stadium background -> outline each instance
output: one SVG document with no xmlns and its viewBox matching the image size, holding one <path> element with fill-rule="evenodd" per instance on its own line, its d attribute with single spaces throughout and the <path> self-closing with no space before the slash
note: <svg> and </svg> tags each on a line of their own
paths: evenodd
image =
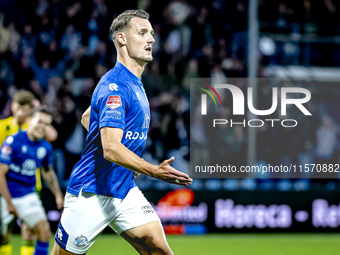
<svg viewBox="0 0 340 255">
<path fill-rule="evenodd" d="M 203 143 L 204 130 L 190 130 L 189 79 L 202 77 L 225 81 L 230 77 L 274 77 L 287 78 L 288 86 L 304 86 L 304 77 L 313 78 L 312 105 L 313 118 L 302 125 L 307 128 L 289 132 L 283 128 L 272 132 L 262 129 L 257 132 L 256 161 L 275 164 L 326 162 L 339 163 L 339 131 L 340 115 L 338 109 L 340 90 L 337 83 L 340 76 L 339 2 L 334 0 L 271 1 L 267 0 L 250 1 L 236 0 L 192 1 L 166 1 L 144 0 L 135 1 L 75 0 L 1 0 L 0 7 L 0 118 L 10 117 L 10 105 L 13 94 L 20 89 L 31 90 L 41 102 L 50 106 L 54 111 L 53 125 L 58 131 L 58 139 L 53 143 L 55 168 L 61 187 L 65 190 L 73 166 L 79 159 L 83 148 L 86 132 L 80 124 L 81 115 L 90 104 L 91 95 L 101 76 L 115 65 L 116 54 L 108 33 L 113 18 L 126 9 L 142 8 L 148 12 L 155 32 L 155 42 L 153 46 L 154 61 L 146 66 L 142 79 L 149 99 L 151 111 L 151 125 L 143 159 L 156 164 L 173 155 L 177 158 L 173 166 L 185 172 L 189 171 L 189 132 L 194 132 L 195 142 Z M 330 179 L 195 179 L 189 190 L 176 190 L 175 186 L 140 175 L 136 182 L 161 215 L 167 233 L 188 234 L 253 232 L 339 232 L 340 218 L 340 187 L 337 175 Z M 244 137 L 223 146 L 227 156 L 245 161 L 249 160 L 247 149 L 247 133 Z M 41 196 L 54 232 L 60 216 L 48 190 L 44 189 Z M 333 233 L 325 238 L 321 236 L 312 237 L 319 241 L 323 252 L 314 254 L 337 254 L 325 250 L 333 245 L 339 236 Z M 271 99 L 270 87 L 259 88 L 258 99 L 260 108 L 267 109 Z M 252 48 L 247 44 L 255 39 L 250 34 L 258 38 L 255 45 L 255 58 L 249 61 Z M 255 25 L 256 31 L 249 30 L 248 24 Z M 298 240 L 294 234 L 283 237 Z M 211 240 L 217 240 L 222 236 L 210 236 Z M 213 241 L 206 246 L 214 247 Z M 255 72 L 250 70 L 255 63 Z"/>
</svg>

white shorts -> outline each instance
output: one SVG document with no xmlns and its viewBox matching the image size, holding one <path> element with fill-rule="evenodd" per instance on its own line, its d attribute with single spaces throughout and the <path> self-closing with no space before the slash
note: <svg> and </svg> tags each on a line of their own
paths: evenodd
<svg viewBox="0 0 340 255">
<path fill-rule="evenodd" d="M 34 192 L 21 197 L 12 198 L 12 202 L 19 215 L 19 218 L 23 220 L 30 228 L 33 228 L 38 222 L 42 221 L 47 220 L 45 210 L 37 194 L 37 193 Z"/>
<path fill-rule="evenodd" d="M 16 209 L 19 215 L 19 218 L 25 222 L 32 229 L 38 222 L 42 221 L 47 220 L 46 214 L 41 202 L 41 201 L 36 193 L 29 193 L 29 194 L 16 198 L 12 198 L 12 202 Z M 3 222 L 4 227 L 7 229 L 7 226 L 12 219 L 13 219 L 13 215 L 9 214 L 6 202 L 3 197 L 1 200 L 1 213 L 4 220 Z"/>
<path fill-rule="evenodd" d="M 76 254 L 85 254 L 107 225 L 109 226 L 119 235 L 123 232 L 132 228 L 143 225 L 147 223 L 160 220 L 156 213 L 137 186 L 130 190 L 125 198 L 121 199 L 99 195 L 87 192 L 82 192 L 77 196 L 67 193 L 65 197 L 64 209 L 55 238 L 56 242 L 65 250 Z"/>
</svg>

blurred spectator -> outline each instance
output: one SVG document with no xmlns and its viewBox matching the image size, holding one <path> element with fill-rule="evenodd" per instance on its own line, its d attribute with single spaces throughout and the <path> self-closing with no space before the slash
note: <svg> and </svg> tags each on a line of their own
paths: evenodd
<svg viewBox="0 0 340 255">
<path fill-rule="evenodd" d="M 30 60 L 30 65 L 32 69 L 35 74 L 36 80 L 39 82 L 40 86 L 42 92 L 35 90 L 35 92 L 42 96 L 41 93 L 46 93 L 48 90 L 48 81 L 49 77 L 54 76 L 58 76 L 59 74 L 57 70 L 58 69 L 55 69 L 51 68 L 50 62 L 48 59 L 44 59 L 41 66 L 39 66 L 36 62 L 35 58 L 32 53 Z"/>
<path fill-rule="evenodd" d="M 332 119 L 328 116 L 326 116 L 326 115 L 322 117 L 320 125 L 316 131 L 316 152 L 315 150 L 316 156 L 316 162 L 322 164 L 333 163 L 332 158 L 334 153 L 335 145 L 336 147 L 337 134 L 340 130 L 338 125 L 336 125 Z"/>
<path fill-rule="evenodd" d="M 62 49 L 66 50 L 68 54 L 70 54 L 72 57 L 79 47 L 81 43 L 81 34 L 75 32 L 75 28 L 73 24 L 69 24 L 66 28 L 65 32 L 62 37 L 61 41 L 61 45 Z"/>
</svg>

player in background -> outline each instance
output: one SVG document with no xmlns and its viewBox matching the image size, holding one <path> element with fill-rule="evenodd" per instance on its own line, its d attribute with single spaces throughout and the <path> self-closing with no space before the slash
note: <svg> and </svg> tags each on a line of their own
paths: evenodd
<svg viewBox="0 0 340 255">
<path fill-rule="evenodd" d="M 0 147 L 7 137 L 21 131 L 27 130 L 31 115 L 34 108 L 40 105 L 39 101 L 37 100 L 31 92 L 25 90 L 21 90 L 13 95 L 13 99 L 11 105 L 12 116 L 4 119 L 0 120 Z M 29 230 L 28 226 L 23 222 L 21 228 L 21 233 L 23 240 L 21 248 L 21 255 L 32 255 L 34 250 L 33 239 Z M 4 235 L 3 241 L 0 245 L 0 255 L 12 255 L 12 247 L 8 240 L 7 235 Z M 56 141 L 57 136 L 57 132 L 51 124 L 46 127 L 46 132 L 45 139 L 50 142 Z M 36 188 L 39 195 L 42 187 L 40 170 L 36 170 Z M 5 219 L 6 223 L 11 220 L 14 216 L 10 216 Z M 0 203 L 5 204 L 5 200 L 1 197 Z"/>
<path fill-rule="evenodd" d="M 37 237 L 37 242 L 34 255 L 48 255 L 48 246 L 51 235 L 44 208 L 35 190 L 36 179 L 35 174 L 37 168 L 42 169 L 42 175 L 45 180 L 47 185 L 55 196 L 57 206 L 60 210 L 63 205 L 63 197 L 52 165 L 53 157 L 53 151 L 52 147 L 47 141 L 43 139 L 46 133 L 46 127 L 50 125 L 52 121 L 52 117 L 46 106 L 41 106 L 36 108 L 28 125 L 27 131 L 19 132 L 12 136 L 7 137 L 2 146 L 0 156 L 0 192 L 5 201 L 5 208 L 2 208 L 2 213 L 7 212 L 18 217 L 29 226 L 31 233 Z"/>
<path fill-rule="evenodd" d="M 16 133 L 19 131 L 27 130 L 30 117 L 35 106 L 39 106 L 39 102 L 30 91 L 21 90 L 13 95 L 13 99 L 11 105 L 12 116 L 4 119 L 0 120 L 0 145 L 4 142 L 7 137 Z M 50 142 L 56 141 L 57 136 L 57 132 L 50 124 L 46 128 L 46 135 L 45 139 Z"/>
<path fill-rule="evenodd" d="M 115 18 L 110 28 L 111 36 L 117 50 L 117 61 L 115 67 L 106 73 L 99 82 L 92 96 L 91 108 L 86 111 L 82 122 L 89 131 L 86 138 L 86 145 L 81 159 L 75 166 L 72 172 L 66 194 L 64 209 L 56 235 L 52 255 L 75 254 L 85 254 L 106 226 L 110 226 L 113 230 L 127 241 L 141 254 L 173 254 L 168 244 L 159 218 L 149 203 L 134 182 L 134 172 L 144 174 L 171 183 L 186 186 L 192 182 L 188 175 L 176 170 L 170 166 L 174 158 L 166 160 L 159 165 L 153 165 L 140 158 L 146 141 L 150 119 L 150 107 L 141 80 L 141 76 L 147 63 L 152 61 L 153 28 L 148 20 L 149 14 L 141 10 L 130 10 L 122 13 Z"/>
</svg>

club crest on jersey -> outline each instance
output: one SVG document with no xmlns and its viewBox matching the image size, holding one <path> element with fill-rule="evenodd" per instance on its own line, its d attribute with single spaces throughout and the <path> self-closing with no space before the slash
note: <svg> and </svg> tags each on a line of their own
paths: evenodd
<svg viewBox="0 0 340 255">
<path fill-rule="evenodd" d="M 112 84 L 109 84 L 109 88 L 111 91 L 115 91 L 113 90 L 118 91 L 118 85 L 114 83 L 110 83 Z"/>
<path fill-rule="evenodd" d="M 22 153 L 25 154 L 27 151 L 27 146 L 25 145 L 24 144 L 21 148 Z"/>
<path fill-rule="evenodd" d="M 109 96 L 106 103 L 106 106 L 113 110 L 121 106 L 122 106 L 121 100 L 120 96 Z"/>
<path fill-rule="evenodd" d="M 86 247 L 87 243 L 88 245 L 88 241 L 87 237 L 83 236 L 85 235 L 79 235 L 81 236 L 77 236 L 74 241 L 74 243 L 77 247 L 82 248 Z"/>
<path fill-rule="evenodd" d="M 42 147 L 39 147 L 37 151 L 37 155 L 38 159 L 42 159 L 43 158 L 46 156 L 46 148 Z"/>
</svg>

